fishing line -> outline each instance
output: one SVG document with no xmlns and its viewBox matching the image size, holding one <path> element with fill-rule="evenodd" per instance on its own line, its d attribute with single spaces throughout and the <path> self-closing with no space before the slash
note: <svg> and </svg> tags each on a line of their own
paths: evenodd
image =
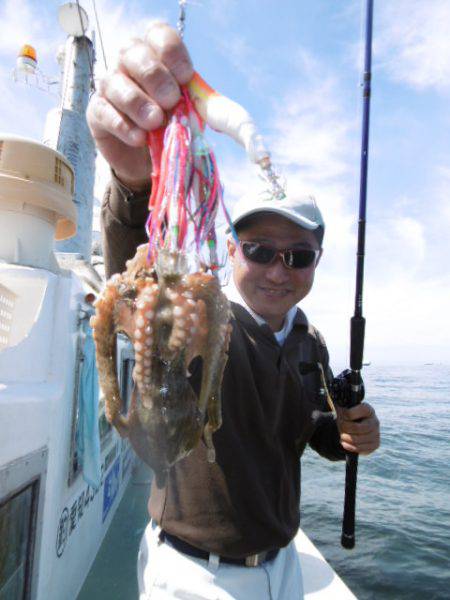
<svg viewBox="0 0 450 600">
<path fill-rule="evenodd" d="M 186 8 L 187 0 L 179 0 L 179 15 L 177 25 L 177 29 L 179 34 L 182 39 L 184 35 L 185 24 L 186 18 Z"/>
</svg>

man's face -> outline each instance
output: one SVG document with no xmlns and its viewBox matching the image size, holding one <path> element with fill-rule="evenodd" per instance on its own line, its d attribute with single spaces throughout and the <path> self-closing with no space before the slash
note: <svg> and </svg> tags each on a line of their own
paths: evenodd
<svg viewBox="0 0 450 600">
<path fill-rule="evenodd" d="M 233 266 L 233 276 L 236 285 L 247 305 L 256 313 L 266 320 L 272 330 L 277 331 L 282 327 L 284 318 L 289 309 L 303 299 L 309 292 L 313 284 L 315 269 L 318 261 L 307 268 L 299 269 L 290 269 L 285 266 L 280 255 L 270 265 L 263 265 L 252 262 L 243 256 L 232 240 L 228 240 L 228 250 Z M 319 249 L 319 245 L 312 231 L 304 229 L 283 217 L 273 213 L 262 213 L 255 216 L 248 225 L 238 234 L 241 241 L 248 241 L 264 243 L 280 250 L 291 249 Z"/>
</svg>

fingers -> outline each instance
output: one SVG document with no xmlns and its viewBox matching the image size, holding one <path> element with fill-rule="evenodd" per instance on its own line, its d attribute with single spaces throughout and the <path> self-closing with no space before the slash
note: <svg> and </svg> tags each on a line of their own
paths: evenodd
<svg viewBox="0 0 450 600">
<path fill-rule="evenodd" d="M 368 433 L 372 430 L 377 428 L 378 424 L 378 420 L 375 415 L 364 419 L 359 422 L 344 420 L 340 422 L 340 430 L 348 433 L 352 433 L 362 435 Z"/>
<path fill-rule="evenodd" d="M 192 78 L 194 71 L 189 54 L 184 44 L 176 31 L 165 23 L 155 23 L 148 30 L 145 40 L 151 47 L 155 53 L 156 57 L 163 63 L 181 85 L 186 84 Z"/>
<path fill-rule="evenodd" d="M 93 135 L 97 140 L 105 137 L 109 134 L 115 136 L 129 146 L 141 146 L 145 141 L 145 132 L 154 130 L 162 126 L 165 120 L 164 112 L 173 108 L 180 98 L 180 85 L 186 83 L 191 79 L 194 72 L 188 52 L 176 31 L 164 23 L 156 23 L 148 31 L 144 40 L 134 39 L 121 50 L 116 70 L 107 74 L 100 83 L 98 92 L 91 101 L 88 112 L 88 119 Z"/>
<path fill-rule="evenodd" d="M 163 125 L 164 121 L 164 114 L 162 108 L 155 103 L 134 81 L 121 72 L 116 72 L 108 79 L 102 82 L 100 88 L 100 92 L 103 97 L 122 114 L 126 116 L 136 126 L 144 131 L 149 130 L 153 130 Z"/>
<path fill-rule="evenodd" d="M 362 402 L 354 407 L 342 410 L 343 419 L 346 420 L 353 421 L 359 419 L 361 419 L 375 415 L 375 411 L 371 405 L 365 402 Z"/>
<path fill-rule="evenodd" d="M 87 111 L 88 122 L 93 136 L 96 140 L 101 140 L 112 135 L 128 145 L 135 147 L 139 147 L 145 144 L 146 137 L 145 132 L 135 125 L 126 115 L 122 113 L 105 98 L 97 93 L 90 101 Z"/>
<path fill-rule="evenodd" d="M 375 451 L 379 446 L 379 444 L 372 443 L 358 444 L 352 444 L 340 441 L 342 446 L 346 451 L 362 455 L 368 455 Z"/>
<path fill-rule="evenodd" d="M 380 444 L 380 435 L 379 428 L 363 435 L 345 433 L 341 432 L 340 438 L 341 444 L 345 450 L 352 452 L 363 453 L 368 453 L 372 452 L 378 448 Z"/>
<path fill-rule="evenodd" d="M 188 82 L 194 73 L 191 61 L 185 46 L 175 30 L 165 24 L 157 23 L 150 28 L 144 39 L 133 39 L 120 53 L 116 69 L 106 75 L 99 85 L 97 94 L 92 97 L 87 112 L 88 123 L 98 148 L 122 182 L 129 184 L 134 189 L 148 178 L 150 159 L 147 146 L 147 132 L 163 126 L 167 118 L 166 112 L 174 108 L 181 96 L 180 86 Z"/>
<path fill-rule="evenodd" d="M 142 89 L 147 94 L 149 99 L 151 99 L 164 110 L 168 110 L 174 107 L 180 98 L 180 90 L 179 85 L 175 77 L 159 58 L 151 46 L 142 42 L 137 42 L 122 52 L 119 61 L 118 68 L 122 71 Z"/>
<path fill-rule="evenodd" d="M 340 433 L 341 444 L 345 450 L 362 454 L 369 454 L 378 448 L 380 444 L 380 429 L 378 419 L 372 406 L 363 403 L 349 409 L 340 409 L 338 412 L 338 422 Z M 355 419 L 359 420 L 356 423 Z"/>
<path fill-rule="evenodd" d="M 148 30 L 144 41 L 136 40 L 121 52 L 118 65 L 118 69 L 124 72 L 131 79 L 137 83 L 140 87 L 155 103 L 165 110 L 169 110 L 175 106 L 180 97 L 180 85 L 187 83 L 192 77 L 194 73 L 193 66 L 186 48 L 176 31 L 164 23 L 156 23 Z"/>
<path fill-rule="evenodd" d="M 188 82 L 192 77 L 194 72 L 190 58 L 186 48 L 175 30 L 163 23 L 156 23 L 149 29 L 144 40 L 134 39 L 121 50 L 116 70 L 109 74 L 100 82 L 99 91 L 90 110 L 90 118 L 93 130 L 100 136 L 104 126 L 108 133 L 117 134 L 118 138 L 131 145 L 141 142 L 143 136 L 137 130 L 150 131 L 164 124 L 164 112 L 173 108 L 180 98 L 180 85 Z"/>
</svg>

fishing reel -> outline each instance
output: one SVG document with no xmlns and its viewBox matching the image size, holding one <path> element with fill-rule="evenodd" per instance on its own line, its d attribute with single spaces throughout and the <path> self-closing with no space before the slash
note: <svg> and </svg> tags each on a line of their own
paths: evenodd
<svg viewBox="0 0 450 600">
<path fill-rule="evenodd" d="M 340 406 L 347 408 L 352 406 L 355 404 L 352 396 L 352 372 L 350 369 L 346 369 L 333 379 L 330 391 L 334 402 Z M 364 399 L 365 393 L 365 386 L 361 378 L 360 387 L 357 396 L 358 403 Z"/>
</svg>

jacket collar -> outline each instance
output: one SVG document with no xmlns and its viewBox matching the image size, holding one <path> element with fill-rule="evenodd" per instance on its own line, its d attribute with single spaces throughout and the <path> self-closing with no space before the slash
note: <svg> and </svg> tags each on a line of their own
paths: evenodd
<svg viewBox="0 0 450 600">
<path fill-rule="evenodd" d="M 231 300 L 232 312 L 236 320 L 245 326 L 246 329 L 257 337 L 262 337 L 278 347 L 280 347 L 271 329 L 266 323 L 259 325 L 255 319 L 244 306 Z M 301 309 L 297 307 L 297 311 L 293 323 L 293 327 L 289 335 L 287 336 L 286 341 L 291 337 L 293 333 L 297 334 L 296 336 L 307 331 L 309 323 L 305 314 Z"/>
</svg>

